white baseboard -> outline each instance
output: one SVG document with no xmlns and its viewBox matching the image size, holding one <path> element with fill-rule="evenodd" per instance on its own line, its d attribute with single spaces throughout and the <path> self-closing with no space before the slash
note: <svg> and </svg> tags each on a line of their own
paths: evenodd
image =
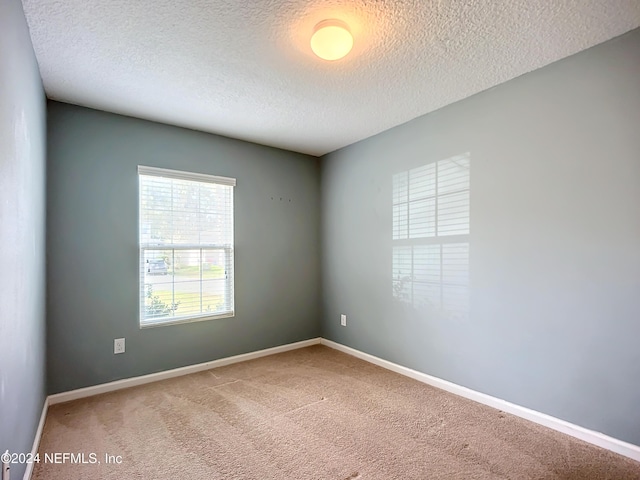
<svg viewBox="0 0 640 480">
<path fill-rule="evenodd" d="M 214 368 L 250 360 L 266 356 L 315 345 L 321 342 L 321 338 L 315 338 L 307 340 L 279 346 L 257 351 L 197 364 L 160 372 L 141 376 L 124 379 L 61 393 L 50 395 L 48 398 L 49 405 L 52 405 L 100 394 L 171 378 L 181 376 Z"/>
<path fill-rule="evenodd" d="M 323 338 L 320 342 L 321 344 L 348 354 L 384 368 L 446 391 L 503 411 L 544 426 L 630 458 L 640 462 L 640 446 L 625 442 L 606 435 L 571 423 L 534 410 L 529 409 L 509 402 L 412 369 L 402 366 L 335 342 Z"/>
<path fill-rule="evenodd" d="M 47 413 L 48 409 L 49 402 L 48 397 L 45 398 L 41 415 L 37 429 L 35 435 L 34 440 L 31 451 L 32 458 L 34 458 L 38 451 L 43 431 Z M 23 476 L 23 480 L 30 480 L 31 478 L 34 466 L 34 463 L 27 463 L 25 471 Z"/>
<path fill-rule="evenodd" d="M 640 446 L 625 442 L 601 433 L 571 423 L 456 384 L 394 363 L 332 341 L 320 337 L 303 341 L 179 368 L 151 374 L 116 381 L 52 395 L 46 399 L 33 446 L 32 452 L 36 454 L 40 441 L 48 406 L 69 401 L 171 378 L 297 349 L 319 344 L 329 347 L 432 386 L 517 416 L 614 452 L 640 462 Z M 30 480 L 33 465 L 28 465 L 23 480 Z"/>
</svg>

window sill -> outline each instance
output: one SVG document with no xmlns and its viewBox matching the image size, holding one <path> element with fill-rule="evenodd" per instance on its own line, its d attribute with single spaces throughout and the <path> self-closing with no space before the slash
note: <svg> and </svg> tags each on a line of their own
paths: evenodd
<svg viewBox="0 0 640 480">
<path fill-rule="evenodd" d="M 235 316 L 235 311 L 213 315 L 205 315 L 190 317 L 185 317 L 168 320 L 163 319 L 142 321 L 140 323 L 140 329 L 142 329 L 158 327 L 197 322 L 226 318 L 230 318 Z"/>
</svg>

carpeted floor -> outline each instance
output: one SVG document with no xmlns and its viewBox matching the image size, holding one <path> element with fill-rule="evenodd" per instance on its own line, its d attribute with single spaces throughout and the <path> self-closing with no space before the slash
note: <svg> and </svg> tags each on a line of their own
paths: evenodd
<svg viewBox="0 0 640 480">
<path fill-rule="evenodd" d="M 150 479 L 254 479 L 258 480 L 445 479 L 640 479 L 639 463 L 529 422 L 423 384 L 322 346 L 316 346 L 50 407 L 40 447 L 41 462 L 34 468 L 34 480 Z M 53 453 L 83 453 L 85 464 L 77 463 L 81 458 L 55 457 Z M 43 462 L 47 454 L 60 463 Z M 106 454 L 116 463 L 106 464 Z"/>
</svg>

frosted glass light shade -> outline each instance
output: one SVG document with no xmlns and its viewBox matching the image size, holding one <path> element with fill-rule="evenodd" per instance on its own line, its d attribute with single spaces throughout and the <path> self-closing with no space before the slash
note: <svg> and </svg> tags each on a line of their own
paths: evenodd
<svg viewBox="0 0 640 480">
<path fill-rule="evenodd" d="M 353 46 L 353 37 L 350 32 L 348 27 L 343 21 L 333 19 L 331 20 L 325 20 L 317 24 L 314 30 L 314 34 L 311 38 L 311 49 L 320 58 L 331 61 L 340 59 L 347 55 L 351 50 Z"/>
</svg>

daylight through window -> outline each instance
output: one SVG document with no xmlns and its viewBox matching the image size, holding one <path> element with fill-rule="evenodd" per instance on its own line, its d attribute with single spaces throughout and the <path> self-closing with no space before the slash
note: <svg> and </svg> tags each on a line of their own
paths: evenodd
<svg viewBox="0 0 640 480">
<path fill-rule="evenodd" d="M 234 262 L 233 193 L 236 179 L 139 166 L 139 216 L 140 280 L 140 326 L 150 326 L 234 316 L 234 303 L 233 266 Z"/>
<path fill-rule="evenodd" d="M 416 307 L 426 307 L 447 317 L 465 317 L 468 313 L 470 206 L 470 153 L 457 156 L 431 163 L 393 175 L 393 256 L 392 260 L 393 276 L 393 294 L 397 299 L 411 304 Z"/>
</svg>

